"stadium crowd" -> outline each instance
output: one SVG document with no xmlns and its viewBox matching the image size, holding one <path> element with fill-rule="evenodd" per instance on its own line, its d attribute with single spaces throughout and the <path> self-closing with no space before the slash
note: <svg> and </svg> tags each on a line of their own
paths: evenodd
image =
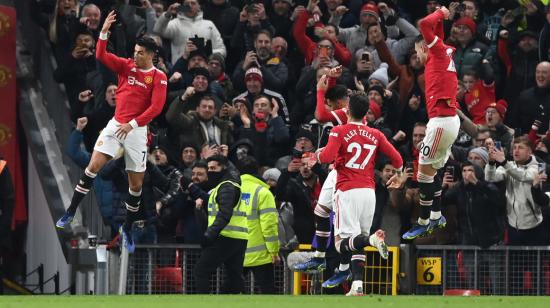
<svg viewBox="0 0 550 308">
<path fill-rule="evenodd" d="M 208 191 L 219 183 L 206 160 L 219 154 L 228 158 L 231 171 L 248 157 L 254 157 L 260 168 L 252 173 L 269 185 L 279 212 L 279 238 L 281 247 L 292 247 L 297 243 L 312 243 L 315 234 L 314 209 L 329 167 L 318 164 L 308 169 L 306 155 L 325 145 L 331 128 L 342 123 L 335 111 L 345 105 L 351 93 L 365 93 L 371 102 L 366 119 L 367 125 L 380 129 L 402 154 L 408 179 L 401 189 L 388 190 L 383 183 L 396 171 L 384 156 L 377 157 L 376 226 L 387 226 L 388 244 L 398 245 L 402 234 L 417 220 L 419 209 L 418 185 L 416 178 L 419 151 L 428 119 L 425 104 L 423 66 L 414 49 L 418 20 L 442 5 L 449 7 L 450 19 L 445 21 L 446 43 L 455 47 L 454 61 L 459 80 L 461 131 L 452 149 L 452 157 L 439 174 L 443 182 L 443 212 L 448 221 L 448 227 L 413 241 L 418 244 L 513 245 L 550 245 L 550 187 L 546 181 L 550 144 L 550 8 L 545 0 L 466 0 L 455 2 L 439 0 L 400 1 L 324 0 L 195 0 L 173 1 L 151 0 L 34 0 L 34 19 L 47 31 L 58 66 L 52 78 L 65 86 L 71 110 L 66 120 L 76 124 L 66 147 L 69 156 L 84 169 L 100 131 L 114 115 L 117 76 L 95 60 L 95 47 L 104 18 L 113 8 L 117 13 L 117 22 L 111 29 L 107 49 L 118 56 L 132 58 L 135 40 L 144 35 L 154 38 L 159 47 L 155 66 L 168 76 L 168 92 L 163 112 L 149 126 L 149 156 L 142 195 L 141 230 L 135 237 L 137 243 L 200 243 L 207 223 L 206 207 L 195 201 L 196 186 Z M 123 158 L 117 158 L 102 169 L 93 186 L 104 222 L 117 230 L 127 212 L 123 203 L 129 190 Z M 342 65 L 341 75 L 329 69 Z M 329 75 L 328 87 L 321 81 Z"/>
</svg>

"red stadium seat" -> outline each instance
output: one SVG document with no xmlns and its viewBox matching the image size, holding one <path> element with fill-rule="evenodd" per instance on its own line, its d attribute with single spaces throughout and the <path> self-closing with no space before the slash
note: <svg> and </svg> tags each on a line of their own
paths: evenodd
<svg viewBox="0 0 550 308">
<path fill-rule="evenodd" d="M 180 251 L 176 249 L 176 255 L 174 267 L 163 267 L 155 268 L 154 273 L 154 278 L 152 284 L 153 289 L 155 293 L 183 293 L 183 275 L 182 268 L 180 264 Z"/>
</svg>

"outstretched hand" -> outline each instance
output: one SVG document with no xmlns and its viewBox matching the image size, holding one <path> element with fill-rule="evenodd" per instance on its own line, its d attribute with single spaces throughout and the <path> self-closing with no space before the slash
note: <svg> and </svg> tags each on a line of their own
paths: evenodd
<svg viewBox="0 0 550 308">
<path fill-rule="evenodd" d="M 114 10 L 109 13 L 104 22 L 101 32 L 103 33 L 107 33 L 109 30 L 112 24 L 116 22 L 116 14 Z"/>
</svg>

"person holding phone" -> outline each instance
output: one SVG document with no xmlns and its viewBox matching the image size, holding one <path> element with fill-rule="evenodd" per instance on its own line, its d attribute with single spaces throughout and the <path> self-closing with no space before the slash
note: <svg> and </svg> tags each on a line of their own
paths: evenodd
<svg viewBox="0 0 550 308">
<path fill-rule="evenodd" d="M 489 163 L 485 168 L 485 177 L 488 182 L 500 182 L 504 181 L 506 184 L 507 213 L 509 245 L 541 245 L 543 237 L 543 228 L 542 224 L 543 218 L 540 205 L 535 202 L 531 191 L 531 187 L 535 179 L 539 173 L 539 166 L 537 160 L 532 154 L 532 143 L 527 137 L 523 136 L 514 139 L 512 151 L 513 161 L 508 161 L 504 152 L 496 147 L 492 147 L 489 152 Z"/>
<path fill-rule="evenodd" d="M 227 53 L 222 37 L 218 29 L 212 21 L 204 19 L 199 2 L 196 0 L 184 0 L 182 4 L 176 2 L 170 6 L 166 12 L 159 17 L 154 26 L 153 32 L 160 34 L 163 38 L 171 40 L 171 51 L 172 57 L 171 62 L 174 63 L 185 53 L 189 54 L 191 51 L 205 47 L 192 44 L 190 39 L 195 37 L 202 38 L 204 42 L 211 41 L 212 47 L 212 53 L 219 53 L 225 57 Z"/>
</svg>

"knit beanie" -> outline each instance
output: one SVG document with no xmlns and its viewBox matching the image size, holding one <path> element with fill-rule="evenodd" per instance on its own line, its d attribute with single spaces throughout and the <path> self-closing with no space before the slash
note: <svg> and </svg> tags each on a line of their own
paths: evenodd
<svg viewBox="0 0 550 308">
<path fill-rule="evenodd" d="M 506 101 L 502 99 L 501 99 L 494 103 L 494 102 L 488 105 L 486 109 L 486 110 L 490 108 L 495 108 L 499 114 L 502 121 L 504 121 L 508 105 Z"/>
<path fill-rule="evenodd" d="M 281 172 L 279 169 L 275 168 L 272 168 L 268 169 L 264 172 L 262 177 L 265 181 L 270 180 L 278 181 L 279 178 L 281 174 Z"/>
<path fill-rule="evenodd" d="M 477 147 L 470 150 L 470 153 L 474 153 L 478 155 L 482 158 L 485 163 L 488 163 L 489 159 L 488 153 L 486 149 L 482 147 Z"/>
<path fill-rule="evenodd" d="M 372 73 L 368 79 L 369 83 L 371 79 L 375 79 L 381 82 L 385 89 L 385 87 L 387 87 L 389 81 L 388 74 L 388 64 L 386 63 L 382 63 L 378 69 L 373 73 Z"/>
<path fill-rule="evenodd" d="M 453 25 L 464 25 L 469 28 L 473 35 L 475 35 L 477 30 L 477 26 L 475 22 L 472 18 L 468 17 L 463 17 L 455 21 Z"/>
<path fill-rule="evenodd" d="M 374 15 L 378 18 L 380 14 L 379 15 L 379 10 L 377 6 L 374 2 L 370 1 L 368 3 L 364 4 L 361 8 L 361 12 L 366 12 L 370 14 Z"/>
</svg>

